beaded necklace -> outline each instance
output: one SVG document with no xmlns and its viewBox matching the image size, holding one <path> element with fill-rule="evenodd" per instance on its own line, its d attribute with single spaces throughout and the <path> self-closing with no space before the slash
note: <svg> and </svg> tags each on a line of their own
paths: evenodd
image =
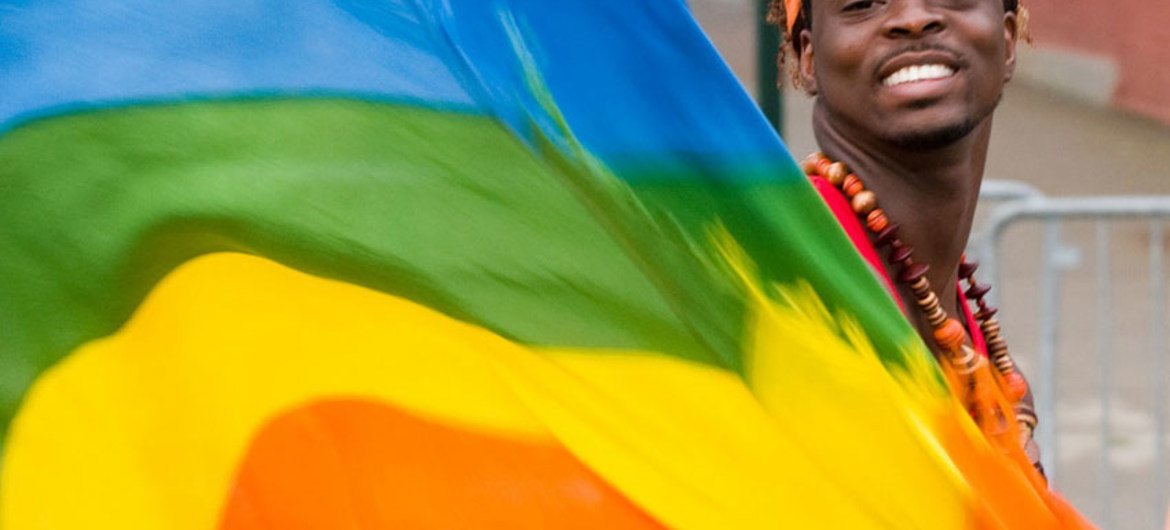
<svg viewBox="0 0 1170 530">
<path fill-rule="evenodd" d="M 896 280 L 909 288 L 915 299 L 915 303 L 933 329 L 932 337 L 943 353 L 943 360 L 950 364 L 955 374 L 965 379 L 972 414 L 978 417 L 980 413 L 974 406 L 981 389 L 975 388 L 975 374 L 986 369 L 987 360 L 968 345 L 968 334 L 964 325 L 957 319 L 948 315 L 926 276 L 930 266 L 913 260 L 913 248 L 901 241 L 898 235 L 898 225 L 890 221 L 878 204 L 877 196 L 842 162 L 833 162 L 821 153 L 814 153 L 800 163 L 806 175 L 822 177 L 846 197 L 853 211 L 875 238 L 878 249 L 888 248 L 887 260 L 898 272 Z M 1016 419 L 1029 438 L 1037 423 L 1036 416 L 1030 407 L 1022 401 L 1027 391 L 1027 384 L 1016 368 L 996 317 L 997 309 L 988 305 L 985 297 L 992 287 L 977 282 L 975 275 L 978 263 L 967 261 L 964 254 L 958 271 L 959 277 L 968 284 L 964 296 L 976 304 L 975 318 L 986 342 L 987 353 L 996 371 L 995 382 L 1014 410 Z"/>
</svg>

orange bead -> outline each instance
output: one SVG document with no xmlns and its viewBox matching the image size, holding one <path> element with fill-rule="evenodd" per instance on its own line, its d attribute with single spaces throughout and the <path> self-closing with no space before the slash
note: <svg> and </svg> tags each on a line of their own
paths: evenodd
<svg viewBox="0 0 1170 530">
<path fill-rule="evenodd" d="M 827 181 L 834 186 L 841 186 L 846 178 L 849 174 L 849 171 L 846 165 L 840 162 L 836 162 L 827 167 L 827 171 L 823 174 Z"/>
<path fill-rule="evenodd" d="M 885 229 L 889 223 L 888 219 L 883 210 L 879 208 L 870 212 L 867 218 L 867 226 L 869 230 L 876 233 Z"/>
<path fill-rule="evenodd" d="M 934 337 L 936 341 L 944 350 L 951 351 L 959 351 L 966 339 L 966 333 L 961 323 L 957 320 L 953 318 L 947 318 L 941 326 L 937 327 L 934 331 Z"/>
<path fill-rule="evenodd" d="M 832 163 L 828 159 L 821 157 L 817 162 L 817 174 L 824 176 L 826 176 L 830 167 Z"/>
<path fill-rule="evenodd" d="M 842 189 L 847 196 L 851 198 L 855 196 L 858 192 L 864 191 L 864 185 L 855 175 L 851 174 L 843 180 L 842 186 L 841 184 Z"/>
<path fill-rule="evenodd" d="M 854 212 L 859 215 L 867 215 L 875 209 L 877 205 L 877 198 L 874 192 L 868 190 L 864 190 L 857 193 L 853 198 L 851 202 L 851 206 Z"/>
<path fill-rule="evenodd" d="M 1004 375 L 1005 393 L 1009 400 L 1014 403 L 1023 399 L 1028 390 L 1027 383 L 1020 373 L 1014 371 Z"/>
</svg>

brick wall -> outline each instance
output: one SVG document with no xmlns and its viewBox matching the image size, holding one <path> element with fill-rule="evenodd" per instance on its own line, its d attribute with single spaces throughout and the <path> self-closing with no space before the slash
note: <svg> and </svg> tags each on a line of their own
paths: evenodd
<svg viewBox="0 0 1170 530">
<path fill-rule="evenodd" d="M 1031 12 L 1031 31 L 1039 49 L 1054 47 L 1106 57 L 1114 61 L 1119 68 L 1120 78 L 1114 97 L 1115 105 L 1170 123 L 1170 0 L 1023 0 Z"/>
</svg>

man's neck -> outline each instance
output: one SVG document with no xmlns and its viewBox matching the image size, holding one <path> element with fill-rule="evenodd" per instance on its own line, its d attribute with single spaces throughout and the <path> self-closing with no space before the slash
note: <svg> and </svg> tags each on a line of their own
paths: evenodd
<svg viewBox="0 0 1170 530">
<path fill-rule="evenodd" d="M 914 247 L 914 260 L 931 266 L 928 277 L 944 308 L 953 315 L 959 303 L 954 287 L 958 279 L 957 270 L 970 233 L 989 144 L 991 118 L 987 119 L 965 138 L 943 148 L 927 150 L 909 150 L 872 138 L 867 138 L 834 121 L 827 111 L 818 102 L 814 111 L 814 130 L 818 144 L 831 160 L 844 162 L 877 195 L 880 205 L 891 221 L 899 225 L 899 235 L 903 242 Z M 922 332 L 931 328 L 912 307 L 907 307 L 908 315 Z M 903 286 L 900 293 L 904 300 L 912 300 Z"/>
</svg>

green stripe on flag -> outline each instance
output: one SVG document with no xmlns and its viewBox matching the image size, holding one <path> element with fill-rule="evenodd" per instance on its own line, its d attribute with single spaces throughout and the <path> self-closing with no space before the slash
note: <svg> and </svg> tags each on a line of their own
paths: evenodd
<svg viewBox="0 0 1170 530">
<path fill-rule="evenodd" d="M 191 257 L 220 249 L 257 253 L 321 276 L 336 278 L 405 296 L 527 344 L 647 349 L 739 370 L 742 306 L 731 279 L 707 260 L 693 258 L 696 250 L 682 234 L 661 233 L 624 185 L 546 150 L 542 159 L 490 117 L 403 105 L 336 99 L 275 99 L 146 105 L 76 114 L 31 123 L 0 137 L 0 357 L 0 419 L 5 426 L 36 375 L 83 342 L 116 331 L 160 277 Z"/>
</svg>

